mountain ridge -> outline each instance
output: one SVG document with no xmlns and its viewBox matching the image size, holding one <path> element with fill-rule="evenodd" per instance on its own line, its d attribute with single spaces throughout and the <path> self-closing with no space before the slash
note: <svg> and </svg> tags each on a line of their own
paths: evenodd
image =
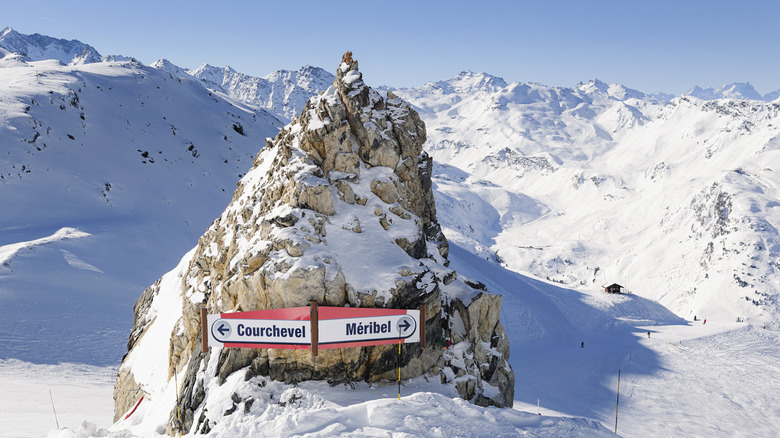
<svg viewBox="0 0 780 438">
<path fill-rule="evenodd" d="M 0 314 L 8 323 L 0 331 L 3 342 L 2 356 L 49 363 L 69 360 L 105 364 L 117 362 L 118 350 L 126 341 L 126 319 L 116 317 L 116 305 L 132 309 L 133 296 L 159 276 L 159 267 L 172 265 L 230 198 L 235 183 L 249 167 L 259 145 L 282 125 L 273 114 L 222 98 L 201 86 L 194 78 L 181 79 L 135 62 L 102 62 L 66 65 L 54 61 L 19 61 L 0 68 L 1 81 L 15 86 L 4 89 L 0 105 L 0 139 L 4 147 L 0 162 L 0 225 L 3 248 L 22 242 L 40 242 L 15 253 L 0 266 Z M 72 228 L 88 236 L 67 240 L 57 239 L 57 230 Z M 28 319 L 20 308 L 45 317 Z M 85 341 L 74 346 L 59 336 Z M 30 349 L 29 342 L 36 342 L 46 348 Z M 83 297 L 83 302 L 72 301 L 69 296 Z M 56 331 L 57 336 L 47 335 L 48 330 Z"/>
<path fill-rule="evenodd" d="M 236 99 L 252 105 L 272 111 L 286 121 L 298 116 L 308 100 L 313 96 L 327 88 L 334 78 L 332 74 L 318 67 L 305 66 L 296 71 L 279 70 L 262 77 L 255 77 L 240 73 L 228 66 L 222 68 L 209 65 L 205 63 L 193 70 L 184 69 L 173 64 L 166 60 L 160 60 L 151 65 L 179 76 L 184 74 L 197 78 L 208 88 L 217 90 Z"/>
<path fill-rule="evenodd" d="M 36 33 L 31 35 L 22 34 L 9 27 L 0 31 L 0 47 L 11 54 L 17 54 L 25 61 L 37 61 L 51 59 L 55 59 L 67 65 L 74 65 L 100 62 L 104 59 L 93 47 L 77 40 L 67 40 L 54 38 Z"/>
</svg>

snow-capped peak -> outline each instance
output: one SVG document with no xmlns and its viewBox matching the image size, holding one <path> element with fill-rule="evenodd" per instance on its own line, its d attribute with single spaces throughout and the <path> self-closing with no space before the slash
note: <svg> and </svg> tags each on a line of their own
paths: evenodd
<svg viewBox="0 0 780 438">
<path fill-rule="evenodd" d="M 735 83 L 725 84 L 717 88 L 703 88 L 695 86 L 685 94 L 705 100 L 711 100 L 724 98 L 750 100 L 766 100 L 764 96 L 757 92 L 753 86 L 748 82 L 733 82 Z"/>
<path fill-rule="evenodd" d="M 189 77 L 188 71 L 185 69 L 173 63 L 166 59 L 162 58 L 149 65 L 150 67 L 167 72 L 176 77 Z"/>
<path fill-rule="evenodd" d="M 11 53 L 19 55 L 24 61 L 36 61 L 54 59 L 66 64 L 76 65 L 81 64 L 93 63 L 102 61 L 101 55 L 92 47 L 77 40 L 68 40 L 55 38 L 38 34 L 26 35 L 18 32 L 7 26 L 0 34 L 0 47 Z"/>
<path fill-rule="evenodd" d="M 475 92 L 480 91 L 493 92 L 508 86 L 504 79 L 484 72 L 479 72 L 475 73 L 470 71 L 463 71 L 453 78 L 445 81 L 451 85 L 453 89 L 459 92 Z"/>
<path fill-rule="evenodd" d="M 310 98 L 328 87 L 334 81 L 334 76 L 321 68 L 306 65 L 297 71 L 279 70 L 263 77 L 255 77 L 240 73 L 228 66 L 221 68 L 205 64 L 195 69 L 186 72 L 204 82 L 207 87 L 222 91 L 236 99 L 268 109 L 288 119 L 298 116 L 306 103 Z"/>
<path fill-rule="evenodd" d="M 643 93 L 620 84 L 609 84 L 598 79 L 595 78 L 590 80 L 587 84 L 580 83 L 574 88 L 586 94 L 597 93 L 603 93 L 614 99 L 622 101 L 631 98 L 642 99 L 648 97 Z"/>
</svg>

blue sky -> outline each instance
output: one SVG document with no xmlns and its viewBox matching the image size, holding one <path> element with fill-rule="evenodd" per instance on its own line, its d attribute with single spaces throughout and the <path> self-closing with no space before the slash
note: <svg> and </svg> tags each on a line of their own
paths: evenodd
<svg viewBox="0 0 780 438">
<path fill-rule="evenodd" d="M 447 79 L 464 70 L 484 71 L 511 81 L 536 82 L 554 86 L 570 86 L 594 78 L 623 84 L 647 93 L 665 92 L 679 95 L 695 85 L 713 88 L 729 82 L 750 82 L 761 94 L 780 89 L 780 35 L 777 30 L 780 1 L 659 0 L 425 1 L 339 1 L 244 1 L 156 0 L 110 1 L 15 0 L 0 2 L 0 27 L 9 26 L 24 34 L 39 33 L 64 39 L 78 39 L 95 47 L 100 53 L 133 56 L 147 64 L 163 57 L 182 67 L 193 68 L 205 62 L 218 66 L 229 65 L 239 71 L 259 77 L 278 69 L 296 69 L 308 64 L 334 71 L 344 50 L 352 50 L 369 85 L 418 86 L 426 82 Z"/>
</svg>

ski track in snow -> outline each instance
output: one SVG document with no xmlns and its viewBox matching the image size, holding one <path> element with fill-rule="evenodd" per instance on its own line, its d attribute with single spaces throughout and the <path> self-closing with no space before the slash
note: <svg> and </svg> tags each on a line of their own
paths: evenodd
<svg viewBox="0 0 780 438">
<path fill-rule="evenodd" d="M 50 236 L 33 240 L 0 246 L 0 264 L 6 267 L 10 267 L 10 262 L 19 252 L 50 243 L 68 239 L 89 237 L 91 235 L 73 228 L 65 227 L 60 229 L 55 233 Z"/>
</svg>

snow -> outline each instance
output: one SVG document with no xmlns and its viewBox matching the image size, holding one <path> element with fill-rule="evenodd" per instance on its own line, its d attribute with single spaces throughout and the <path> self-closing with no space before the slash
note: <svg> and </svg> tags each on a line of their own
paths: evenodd
<svg viewBox="0 0 780 438">
<path fill-rule="evenodd" d="M 515 409 L 480 408 L 458 398 L 452 387 L 421 378 L 403 382 L 400 402 L 394 385 L 372 386 L 359 382 L 352 386 L 331 387 L 325 382 L 303 382 L 296 387 L 256 377 L 245 386 L 242 373 L 234 373 L 221 387 L 211 378 L 211 390 L 224 394 L 209 410 L 226 411 L 232 408 L 231 394 L 238 390 L 242 400 L 254 398 L 251 407 L 239 402 L 235 410 L 247 415 L 229 414 L 210 434 L 214 436 L 428 436 L 609 436 L 614 427 L 618 369 L 621 373 L 618 433 L 622 436 L 769 436 L 780 427 L 780 410 L 774 402 L 780 392 L 780 385 L 766 377 L 780 373 L 780 334 L 775 328 L 711 319 L 705 324 L 679 318 L 656 303 L 631 295 L 586 294 L 510 272 L 452 245 L 452 266 L 460 273 L 479 279 L 504 296 L 502 316 L 512 347 L 511 361 L 516 380 Z M 0 382 L 6 389 L 2 396 L 20 403 L 3 403 L 8 414 L 0 423 L 0 429 L 27 436 L 75 437 L 79 428 L 96 436 L 156 436 L 171 409 L 153 408 L 166 404 L 174 389 L 170 380 L 165 393 L 152 395 L 130 418 L 111 425 L 111 391 L 114 368 L 70 364 L 40 365 L 16 360 L 0 361 Z M 62 430 L 56 431 L 47 391 L 51 388 Z M 147 334 L 167 341 L 167 334 Z"/>
<path fill-rule="evenodd" d="M 437 198 L 437 215 L 447 238 L 516 272 L 526 272 L 576 289 L 597 290 L 602 283 L 620 282 L 637 294 L 657 302 L 688 318 L 705 312 L 723 319 L 774 319 L 780 292 L 775 260 L 778 240 L 775 200 L 777 196 L 776 161 L 778 107 L 758 101 L 725 99 L 706 101 L 684 95 L 667 102 L 621 86 L 594 80 L 571 89 L 519 83 L 477 89 L 462 86 L 465 75 L 414 89 L 393 90 L 418 108 L 429 132 L 425 147 L 436 163 L 433 180 Z"/>
<path fill-rule="evenodd" d="M 279 70 L 263 77 L 253 77 L 237 72 L 229 67 L 222 68 L 204 64 L 193 70 L 187 70 L 161 59 L 152 66 L 170 73 L 177 77 L 193 77 L 198 79 L 208 88 L 225 94 L 234 99 L 262 108 L 272 111 L 282 120 L 286 122 L 300 115 L 302 110 L 309 98 L 328 87 L 334 81 L 334 76 L 321 68 L 309 66 L 305 66 L 296 71 Z"/>
<path fill-rule="evenodd" d="M 0 246 L 0 264 L 8 265 L 9 261 L 18 253 L 24 250 L 28 250 L 36 246 L 43 245 L 53 242 L 69 239 L 89 237 L 91 235 L 73 228 L 65 227 L 59 230 L 50 236 L 28 241 Z M 86 263 L 80 262 L 70 253 L 64 251 L 65 256 L 69 263 L 74 263 L 82 267 Z"/>
<path fill-rule="evenodd" d="M 113 418 L 113 408 L 112 395 L 116 369 L 111 367 L 98 367 L 84 364 L 62 363 L 54 365 L 36 364 L 15 359 L 0 359 L 0 380 L 3 390 L 0 394 L 0 404 L 4 413 L 0 416 L 0 435 L 11 438 L 20 437 L 41 437 L 60 426 L 75 429 L 84 421 L 97 424 L 106 424 Z"/>
<path fill-rule="evenodd" d="M 5 144 L 0 161 L 0 281 L 0 345 L 0 357 L 49 364 L 68 362 L 115 365 L 123 355 L 132 321 L 132 306 L 142 291 L 179 261 L 211 222 L 227 205 L 238 178 L 247 171 L 266 137 L 274 134 L 280 125 L 276 117 L 218 97 L 192 80 L 175 80 L 167 73 L 131 62 L 108 62 L 69 66 L 46 60 L 5 65 L 0 70 L 0 80 L 7 85 L 0 94 L 0 143 Z M 239 122 L 243 126 L 244 136 L 233 128 Z"/>
<path fill-rule="evenodd" d="M 774 436 L 779 427 L 780 332 L 777 325 L 778 171 L 777 103 L 741 100 L 753 89 L 747 84 L 726 85 L 709 96 L 683 96 L 667 101 L 597 79 L 570 89 L 533 84 L 509 84 L 488 74 L 466 72 L 453 79 L 393 92 L 415 105 L 428 127 L 427 151 L 435 158 L 434 183 L 438 217 L 451 244 L 451 264 L 460 278 L 481 282 L 503 296 L 502 321 L 510 340 L 515 381 L 514 409 L 480 408 L 458 398 L 452 387 L 424 377 L 403 382 L 399 401 L 394 386 L 330 386 L 324 382 L 304 382 L 296 387 L 255 377 L 247 384 L 237 372 L 222 385 L 210 378 L 213 412 L 232 410 L 231 394 L 239 389 L 242 401 L 211 436 L 609 436 L 614 429 L 618 370 L 621 376 L 618 433 L 623 436 Z M 334 78 L 314 67 L 268 75 L 268 84 L 226 68 L 203 66 L 198 73 L 212 92 L 170 63 L 160 62 L 152 69 L 133 62 L 106 62 L 66 66 L 55 60 L 32 60 L 10 54 L 0 60 L 0 142 L 6 146 L 0 161 L 0 382 L 0 436 L 156 436 L 164 432 L 177 390 L 176 378 L 168 376 L 167 358 L 136 352 L 130 359 L 140 379 L 154 384 L 131 417 L 113 424 L 112 387 L 132 321 L 132 306 L 138 295 L 164 272 L 163 287 L 178 282 L 198 237 L 229 201 L 234 184 L 259 185 L 272 158 L 244 176 L 263 141 L 301 108 L 313 89 L 325 89 Z M 382 235 L 358 209 L 334 216 L 326 235 L 349 280 L 366 288 L 384 289 L 393 279 L 376 277 L 365 266 L 382 262 L 401 272 L 404 259 L 390 240 L 378 243 L 364 265 L 339 241 L 359 223 L 365 236 Z M 200 295 L 194 289 L 188 297 L 156 297 L 146 317 L 156 318 L 145 335 L 164 352 L 176 323 L 172 309 Z M 626 285 L 633 295 L 605 295 L 599 285 L 615 281 Z M 281 115 L 277 117 L 227 97 L 251 101 L 253 95 Z M 447 286 L 447 295 L 465 297 L 476 292 L 457 281 Z M 394 218 L 398 237 L 405 234 L 405 219 Z M 356 193 L 367 198 L 371 188 L 356 184 Z M 246 240 L 238 250 L 245 253 L 254 242 Z M 56 430 L 52 398 L 61 428 Z"/>
</svg>

